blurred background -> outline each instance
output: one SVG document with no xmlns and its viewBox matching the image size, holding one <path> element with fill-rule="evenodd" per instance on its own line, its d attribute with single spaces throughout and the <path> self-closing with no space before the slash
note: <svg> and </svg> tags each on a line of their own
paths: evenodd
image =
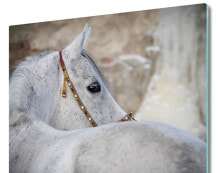
<svg viewBox="0 0 220 173">
<path fill-rule="evenodd" d="M 115 98 L 126 112 L 134 112 L 137 120 L 164 122 L 188 131 L 194 134 L 205 141 L 206 139 L 206 92 L 207 88 L 206 77 L 206 4 L 199 4 L 197 5 L 187 6 L 125 13 L 90 17 L 49 22 L 11 26 L 9 29 L 9 73 L 11 74 L 16 66 L 28 56 L 34 55 L 44 51 L 53 50 L 61 50 L 71 43 L 82 30 L 86 22 L 93 29 L 86 49 L 92 54 L 94 59 L 108 80 L 115 94 Z"/>
</svg>

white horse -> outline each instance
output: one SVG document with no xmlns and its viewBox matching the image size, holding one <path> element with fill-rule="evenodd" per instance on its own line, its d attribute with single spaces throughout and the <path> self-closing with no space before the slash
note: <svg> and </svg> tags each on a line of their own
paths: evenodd
<svg viewBox="0 0 220 173">
<path fill-rule="evenodd" d="M 186 132 L 168 125 L 154 122 L 138 122 L 134 121 L 126 122 L 117 122 L 118 120 L 124 121 L 133 119 L 131 114 L 126 114 L 116 102 L 113 97 L 104 77 L 99 70 L 89 54 L 84 50 L 91 30 L 86 26 L 81 34 L 67 47 L 61 52 L 54 51 L 42 53 L 36 56 L 29 57 L 17 67 L 12 76 L 10 82 L 10 172 L 24 173 L 51 172 L 98 173 L 119 172 L 134 173 L 139 172 L 162 173 L 166 172 L 173 173 L 201 173 L 206 172 L 206 147 L 205 143 L 196 137 Z"/>
</svg>

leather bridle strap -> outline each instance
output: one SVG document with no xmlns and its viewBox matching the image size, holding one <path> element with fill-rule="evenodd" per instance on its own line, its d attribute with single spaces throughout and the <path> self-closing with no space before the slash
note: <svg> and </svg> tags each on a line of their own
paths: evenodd
<svg viewBox="0 0 220 173">
<path fill-rule="evenodd" d="M 67 84 L 71 91 L 73 95 L 81 110 L 84 114 L 92 126 L 94 127 L 98 126 L 96 122 L 93 119 L 80 98 L 72 82 L 71 81 L 67 72 L 66 69 L 62 56 L 62 51 L 59 51 L 60 60 L 60 64 L 62 68 L 64 76 L 64 80 L 62 92 L 62 97 L 65 98 L 66 96 L 66 84 Z M 132 112 L 128 114 L 127 114 L 121 119 L 116 122 L 120 122 L 125 121 L 132 120 L 130 119 L 137 121 L 133 118 L 133 114 Z"/>
</svg>

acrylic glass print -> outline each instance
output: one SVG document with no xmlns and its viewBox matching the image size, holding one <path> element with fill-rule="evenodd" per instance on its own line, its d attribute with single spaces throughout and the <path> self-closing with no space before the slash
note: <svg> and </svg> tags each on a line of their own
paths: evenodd
<svg viewBox="0 0 220 173">
<path fill-rule="evenodd" d="M 9 26 L 10 80 L 9 107 L 10 111 L 9 120 L 9 164 L 11 173 L 53 172 L 126 173 L 144 172 L 159 173 L 169 172 L 178 173 L 205 173 L 208 169 L 208 109 L 207 49 L 208 37 L 208 7 L 204 4 L 194 5 L 98 16 L 13 26 Z"/>
</svg>

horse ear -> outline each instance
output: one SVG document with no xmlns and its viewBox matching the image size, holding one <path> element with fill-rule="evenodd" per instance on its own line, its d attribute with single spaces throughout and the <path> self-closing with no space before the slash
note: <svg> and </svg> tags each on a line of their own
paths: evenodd
<svg viewBox="0 0 220 173">
<path fill-rule="evenodd" d="M 91 32 L 91 27 L 88 28 L 88 24 L 86 24 L 82 33 L 83 33 L 83 38 L 81 40 L 81 49 L 85 49 L 89 39 Z"/>
<path fill-rule="evenodd" d="M 74 59 L 78 57 L 79 57 L 79 54 L 80 56 L 82 50 L 85 49 L 87 43 L 91 32 L 91 27 L 88 28 L 88 24 L 86 24 L 83 30 L 71 44 L 64 49 L 64 51 L 68 54 L 70 59 Z"/>
</svg>

